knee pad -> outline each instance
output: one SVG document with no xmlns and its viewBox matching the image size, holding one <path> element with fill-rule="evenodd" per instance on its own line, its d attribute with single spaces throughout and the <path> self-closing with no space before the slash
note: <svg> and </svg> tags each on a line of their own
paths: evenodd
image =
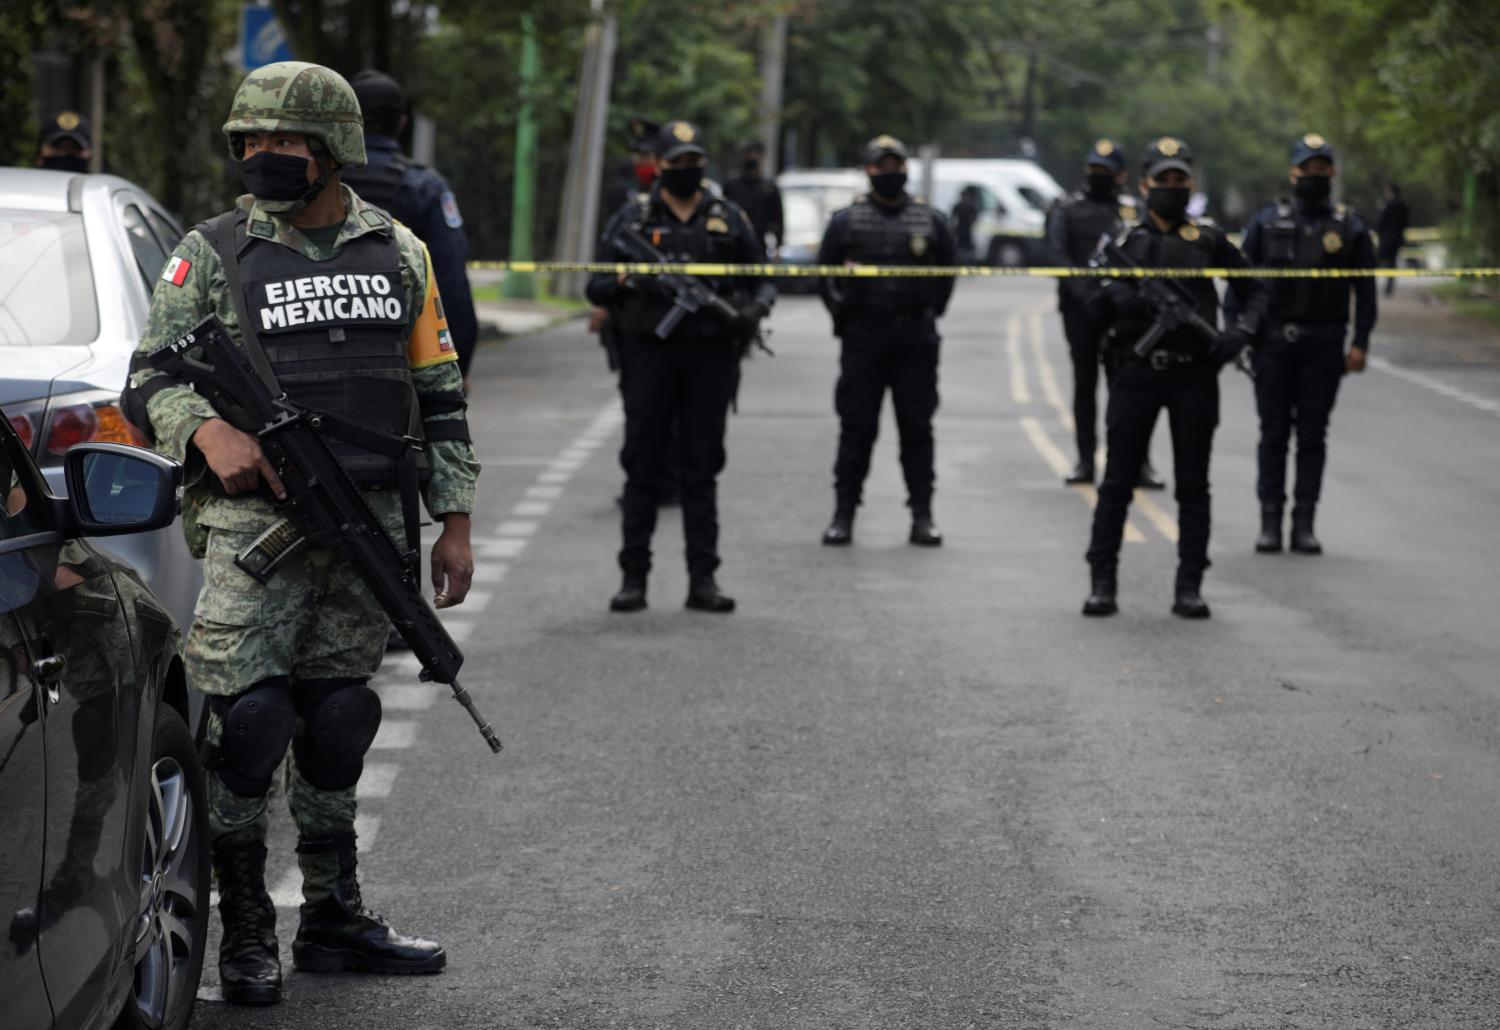
<svg viewBox="0 0 1500 1030">
<path fill-rule="evenodd" d="M 287 677 L 276 677 L 259 682 L 244 693 L 231 697 L 210 697 L 209 704 L 221 723 L 220 739 L 212 747 L 207 764 L 230 791 L 244 797 L 262 797 L 269 791 L 272 778 L 292 739 L 296 717 Z"/>
<path fill-rule="evenodd" d="M 296 711 L 301 720 L 293 742 L 294 755 L 303 778 L 313 786 L 326 791 L 344 790 L 356 784 L 362 772 L 364 756 L 373 742 L 381 721 L 382 707 L 378 696 L 363 679 L 300 680 L 296 693 Z"/>
</svg>

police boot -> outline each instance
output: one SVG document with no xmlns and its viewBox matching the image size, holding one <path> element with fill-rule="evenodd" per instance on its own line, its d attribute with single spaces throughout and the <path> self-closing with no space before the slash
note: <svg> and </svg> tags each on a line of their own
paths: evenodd
<svg viewBox="0 0 1500 1030">
<path fill-rule="evenodd" d="M 925 507 L 914 507 L 912 524 L 909 536 L 909 542 L 914 545 L 928 547 L 937 547 L 942 545 L 943 541 L 942 533 L 933 520 L 930 509 Z"/>
<path fill-rule="evenodd" d="M 1137 488 L 1156 491 L 1166 489 L 1166 484 L 1156 471 L 1148 459 L 1142 463 L 1136 484 Z"/>
<path fill-rule="evenodd" d="M 1091 591 L 1083 605 L 1082 614 L 1086 616 L 1107 616 L 1115 614 L 1118 610 L 1116 598 L 1117 594 L 1117 566 L 1110 564 L 1091 567 Z"/>
<path fill-rule="evenodd" d="M 1201 596 L 1202 571 L 1186 569 L 1179 567 L 1176 579 L 1174 603 L 1171 610 L 1173 614 L 1189 619 L 1207 619 L 1211 616 L 1210 608 Z"/>
<path fill-rule="evenodd" d="M 1264 506 L 1261 511 L 1261 529 L 1255 543 L 1255 552 L 1264 554 L 1279 553 L 1283 550 L 1282 535 L 1282 527 L 1283 509 L 1278 506 Z"/>
<path fill-rule="evenodd" d="M 222 843 L 212 848 L 212 861 L 220 893 L 219 908 L 223 926 L 218 965 L 223 997 L 227 1003 L 240 1005 L 269 1005 L 280 1001 L 282 977 L 275 926 L 275 908 L 265 888 L 264 876 L 266 852 L 263 842 L 248 843 Z"/>
<path fill-rule="evenodd" d="M 1299 506 L 1293 508 L 1290 541 L 1290 550 L 1295 553 L 1309 555 L 1317 555 L 1322 553 L 1322 547 L 1314 532 L 1314 519 L 1315 509 L 1310 506 L 1305 507 Z"/>
<path fill-rule="evenodd" d="M 854 507 L 839 504 L 830 523 L 822 537 L 822 544 L 826 546 L 846 546 L 852 543 L 852 530 L 854 518 Z"/>
<path fill-rule="evenodd" d="M 1093 484 L 1096 478 L 1095 467 L 1092 461 L 1079 461 L 1065 478 L 1065 485 L 1072 485 Z"/>
<path fill-rule="evenodd" d="M 634 612 L 647 608 L 646 587 L 646 577 L 642 575 L 626 573 L 623 578 L 621 588 L 611 599 L 609 605 L 611 612 Z"/>
<path fill-rule="evenodd" d="M 294 968 L 311 972 L 356 971 L 396 975 L 437 973 L 446 966 L 446 954 L 441 946 L 428 940 L 402 935 L 390 927 L 383 918 L 364 908 L 356 873 L 356 842 L 354 833 L 341 833 L 319 838 L 300 837 L 297 849 L 306 876 L 321 863 L 337 863 L 336 887 L 320 901 L 302 903 L 300 925 L 292 946 Z"/>
<path fill-rule="evenodd" d="M 716 613 L 728 613 L 734 611 L 736 606 L 734 599 L 721 592 L 712 574 L 704 574 L 691 576 L 689 592 L 684 607 L 694 610 Z"/>
</svg>

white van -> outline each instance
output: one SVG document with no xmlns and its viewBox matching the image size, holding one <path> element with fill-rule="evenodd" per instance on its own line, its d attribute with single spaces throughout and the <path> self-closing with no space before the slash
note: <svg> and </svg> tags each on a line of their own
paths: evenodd
<svg viewBox="0 0 1500 1030">
<path fill-rule="evenodd" d="M 1013 267 L 1043 258 L 1046 213 L 1054 200 L 1065 192 L 1045 171 L 1031 161 L 1009 159 L 940 158 L 935 162 L 930 204 L 948 216 L 965 186 L 974 185 L 980 192 L 981 214 L 974 227 L 975 251 L 983 263 Z M 919 158 L 907 161 L 912 190 L 922 189 L 924 164 Z"/>
</svg>

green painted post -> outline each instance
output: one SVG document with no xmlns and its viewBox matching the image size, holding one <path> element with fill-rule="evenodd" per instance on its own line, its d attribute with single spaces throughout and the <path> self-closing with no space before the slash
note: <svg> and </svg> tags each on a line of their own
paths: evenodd
<svg viewBox="0 0 1500 1030">
<path fill-rule="evenodd" d="M 531 260 L 533 256 L 533 238 L 536 184 L 537 133 L 534 108 L 540 61 L 534 21 L 530 13 L 522 16 L 523 31 L 520 66 L 520 85 L 515 148 L 512 224 L 509 257 L 513 260 Z M 532 273 L 507 272 L 502 284 L 502 295 L 508 298 L 531 299 L 536 295 L 535 279 Z"/>
</svg>

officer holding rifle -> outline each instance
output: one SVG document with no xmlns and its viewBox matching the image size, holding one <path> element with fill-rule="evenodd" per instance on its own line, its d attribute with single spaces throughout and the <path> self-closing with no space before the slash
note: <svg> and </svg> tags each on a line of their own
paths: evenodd
<svg viewBox="0 0 1500 1030">
<path fill-rule="evenodd" d="M 657 487 L 675 427 L 680 437 L 680 493 L 689 580 L 687 608 L 722 613 L 733 611 L 736 602 L 721 592 L 713 575 L 719 566 L 716 480 L 726 461 L 724 439 L 729 408 L 737 389 L 741 357 L 776 298 L 770 279 L 697 278 L 666 275 L 618 276 L 606 273 L 593 276 L 587 291 L 590 302 L 610 309 L 621 333 L 620 375 L 627 425 L 620 459 L 627 476 L 622 505 L 621 587 L 610 601 L 611 611 L 634 612 L 647 606 L 647 579 L 652 566 L 651 542 L 658 513 Z M 626 202 L 611 218 L 597 254 L 600 262 L 682 262 L 763 263 L 764 249 L 743 211 L 733 203 L 703 190 L 705 151 L 698 128 L 684 121 L 669 121 L 659 131 L 655 148 L 659 176 L 648 192 Z"/>
</svg>

